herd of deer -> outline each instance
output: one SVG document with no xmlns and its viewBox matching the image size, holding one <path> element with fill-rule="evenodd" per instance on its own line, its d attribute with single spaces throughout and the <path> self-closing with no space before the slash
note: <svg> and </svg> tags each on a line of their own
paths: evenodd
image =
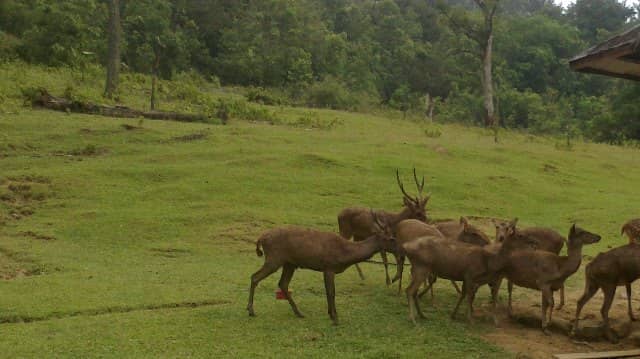
<svg viewBox="0 0 640 359">
<path fill-rule="evenodd" d="M 334 277 L 355 263 L 360 277 L 365 278 L 357 264 L 380 252 L 384 262 L 387 285 L 397 281 L 401 291 L 404 261 L 407 256 L 411 265 L 411 281 L 406 290 L 409 306 L 409 318 L 416 324 L 416 315 L 425 319 L 417 299 L 430 290 L 433 298 L 432 286 L 438 277 L 450 280 L 460 295 L 451 316 L 455 317 L 462 300 L 467 299 L 467 319 L 472 322 L 473 303 L 478 288 L 486 284 L 490 286 L 494 320 L 497 326 L 496 308 L 497 296 L 502 279 L 506 277 L 508 290 L 508 314 L 512 314 L 511 296 L 514 285 L 540 291 L 542 298 L 542 330 L 547 334 L 554 307 L 553 292 L 560 290 L 560 301 L 557 310 L 564 305 L 564 281 L 579 269 L 582 258 L 582 247 L 599 241 L 601 236 L 572 225 L 567 240 L 554 230 L 543 228 L 517 228 L 517 218 L 510 221 L 492 221 L 496 229 L 496 238 L 493 242 L 479 229 L 473 226 L 463 216 L 459 221 L 429 222 L 425 208 L 430 196 L 423 196 L 424 178 L 419 182 L 414 168 L 413 174 L 419 195 L 412 197 L 406 192 L 396 170 L 396 178 L 403 195 L 404 208 L 398 213 L 360 208 L 345 208 L 338 216 L 340 234 L 296 227 L 288 227 L 272 229 L 261 235 L 256 244 L 257 256 L 265 255 L 264 266 L 252 275 L 247 309 L 250 316 L 255 316 L 253 305 L 254 291 L 259 282 L 282 267 L 282 273 L 278 285 L 296 316 L 303 317 L 287 288 L 296 268 L 303 268 L 323 272 L 330 319 L 337 325 Z M 604 294 L 604 301 L 601 310 L 606 337 L 612 342 L 618 340 L 610 329 L 608 314 L 617 286 L 626 285 L 629 318 L 635 320 L 631 306 L 631 283 L 640 276 L 640 220 L 632 220 L 623 225 L 622 232 L 629 237 L 629 244 L 601 253 L 588 264 L 585 271 L 586 280 L 584 293 L 578 301 L 574 324 L 571 334 L 575 334 L 582 308 L 601 287 Z M 387 267 L 387 251 L 396 257 L 397 269 L 395 277 L 390 279 Z M 568 254 L 564 257 L 559 254 L 566 241 Z M 427 286 L 422 292 L 418 291 L 423 283 Z M 462 281 L 461 289 L 457 286 L 456 281 Z"/>
</svg>

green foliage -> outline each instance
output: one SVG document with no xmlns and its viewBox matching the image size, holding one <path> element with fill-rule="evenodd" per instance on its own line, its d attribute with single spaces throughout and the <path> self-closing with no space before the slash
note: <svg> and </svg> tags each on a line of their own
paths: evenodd
<svg viewBox="0 0 640 359">
<path fill-rule="evenodd" d="M 260 87 L 250 87 L 246 92 L 245 96 L 248 101 L 265 105 L 285 105 L 289 103 L 288 99 L 283 94 L 279 93 L 274 89 L 267 89 Z"/>
<path fill-rule="evenodd" d="M 4 32 L 0 30 L 0 61 L 4 61 L 15 60 L 19 58 L 19 50 L 22 45 L 21 40 L 15 36 Z"/>
<path fill-rule="evenodd" d="M 424 128 L 424 133 L 426 137 L 431 138 L 438 138 L 442 136 L 442 132 L 439 126 L 429 126 Z"/>
<path fill-rule="evenodd" d="M 590 44 L 595 44 L 596 41 L 601 41 L 612 35 L 612 33 L 620 30 L 635 13 L 635 10 L 624 2 L 620 2 L 616 0 L 578 0 L 567 9 L 568 16 L 581 33 L 584 40 Z"/>
<path fill-rule="evenodd" d="M 350 1 L 276 0 L 259 1 L 141 0 L 121 2 L 123 35 L 122 54 L 125 81 L 131 94 L 149 90 L 150 82 L 145 76 L 158 64 L 160 101 L 168 100 L 175 110 L 209 112 L 219 93 L 220 84 L 248 86 L 246 97 L 249 102 L 277 106 L 293 104 L 325 108 L 367 111 L 393 109 L 408 114 L 424 111 L 422 100 L 427 95 L 443 99 L 436 108 L 436 121 L 451 121 L 482 125 L 482 112 L 479 40 L 485 37 L 483 15 L 473 1 L 448 0 L 444 2 L 383 0 Z M 596 41 L 638 21 L 631 8 L 618 0 L 579 0 L 564 13 L 561 7 L 553 3 L 515 0 L 501 4 L 495 23 L 494 56 L 494 76 L 498 109 L 503 118 L 503 125 L 538 132 L 564 134 L 570 126 L 578 136 L 585 136 L 595 140 L 620 143 L 640 137 L 635 128 L 632 111 L 617 111 L 629 104 L 617 101 L 616 96 L 631 101 L 613 80 L 599 76 L 576 74 L 567 67 L 567 60 Z M 101 63 L 105 60 L 107 8 L 105 0 L 0 0 L 0 61 L 20 60 L 52 66 L 71 73 L 64 86 L 71 84 L 89 99 L 98 102 L 97 89 L 103 86 Z M 618 102 L 618 107 L 594 105 Z M 589 107 L 598 115 L 586 117 Z"/>
<path fill-rule="evenodd" d="M 306 105 L 313 107 L 339 109 L 343 109 L 347 110 L 356 108 L 361 104 L 359 98 L 353 93 L 339 80 L 333 77 L 327 77 L 319 82 L 313 84 L 306 90 Z"/>
</svg>

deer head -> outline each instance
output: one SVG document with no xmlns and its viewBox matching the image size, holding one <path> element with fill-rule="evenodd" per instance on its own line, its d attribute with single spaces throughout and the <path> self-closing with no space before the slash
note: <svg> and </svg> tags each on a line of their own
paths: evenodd
<svg viewBox="0 0 640 359">
<path fill-rule="evenodd" d="M 587 231 L 573 224 L 570 229 L 568 239 L 569 245 L 573 245 L 580 241 L 583 244 L 591 244 L 596 243 L 602 239 L 600 235 Z"/>
<path fill-rule="evenodd" d="M 518 218 L 514 218 L 513 220 L 509 221 L 498 221 L 494 219 L 492 221 L 496 229 L 496 241 L 503 242 L 506 238 L 511 236 L 515 234 L 516 229 L 516 225 L 518 221 Z"/>
<path fill-rule="evenodd" d="M 477 245 L 484 246 L 490 243 L 490 241 L 486 234 L 484 233 L 476 227 L 472 225 L 468 222 L 467 218 L 461 216 L 460 220 L 460 224 L 463 230 L 459 235 L 457 239 L 460 241 L 468 243 Z"/>
<path fill-rule="evenodd" d="M 396 240 L 392 229 L 387 222 L 382 219 L 373 209 L 370 209 L 370 213 L 372 217 L 374 226 L 374 236 L 381 240 L 383 249 L 387 250 L 391 250 L 395 249 L 395 242 Z"/>
<path fill-rule="evenodd" d="M 399 176 L 399 172 L 400 171 L 396 170 L 396 176 L 398 185 L 403 194 L 403 198 L 404 206 L 411 211 L 411 218 L 426 222 L 427 218 L 426 205 L 430 199 L 431 195 L 429 194 L 424 197 L 422 196 L 425 182 L 423 175 L 421 183 L 418 180 L 415 167 L 413 171 L 414 180 L 417 187 L 418 193 L 417 197 L 413 197 L 407 193 Z"/>
</svg>

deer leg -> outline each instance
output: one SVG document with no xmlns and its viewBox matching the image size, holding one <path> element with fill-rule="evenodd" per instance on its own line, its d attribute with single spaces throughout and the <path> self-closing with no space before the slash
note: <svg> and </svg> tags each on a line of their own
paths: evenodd
<svg viewBox="0 0 640 359">
<path fill-rule="evenodd" d="M 267 277 L 278 270 L 280 266 L 270 264 L 265 262 L 263 266 L 256 272 L 251 276 L 251 281 L 249 293 L 249 298 L 248 302 L 247 309 L 249 316 L 256 316 L 253 308 L 254 295 L 255 289 L 260 281 Z"/>
<path fill-rule="evenodd" d="M 358 265 L 356 262 L 355 267 L 361 280 L 364 280 L 365 278 L 361 269 L 359 265 L 359 263 Z"/>
<path fill-rule="evenodd" d="M 392 280 L 392 283 L 399 281 L 398 289 L 398 293 L 401 293 L 402 285 L 403 270 L 405 258 L 405 256 L 401 255 L 396 255 L 396 268 L 397 266 L 396 274 Z"/>
<path fill-rule="evenodd" d="M 571 331 L 570 336 L 574 337 L 578 329 L 579 323 L 579 316 L 583 307 L 595 294 L 599 288 L 595 285 L 591 284 L 588 277 L 585 284 L 585 289 L 583 294 L 577 302 L 577 306 L 574 323 Z"/>
<path fill-rule="evenodd" d="M 455 281 L 452 280 L 450 281 L 453 286 L 458 294 L 461 294 L 461 290 L 460 289 Z"/>
<path fill-rule="evenodd" d="M 300 318 L 304 318 L 304 316 L 298 309 L 292 297 L 289 293 L 288 288 L 290 282 L 295 271 L 295 267 L 288 265 L 283 266 L 281 277 L 278 285 L 281 290 L 284 294 L 290 305 L 295 315 Z"/>
<path fill-rule="evenodd" d="M 507 310 L 508 312 L 508 316 L 511 317 L 513 316 L 512 305 L 512 298 L 513 284 L 511 281 L 507 280 L 508 292 L 508 306 Z"/>
<path fill-rule="evenodd" d="M 625 284 L 627 297 L 628 310 L 628 314 L 631 321 L 635 321 L 637 320 L 633 313 L 631 305 L 631 297 L 632 295 L 631 290 L 631 286 L 630 282 Z"/>
<path fill-rule="evenodd" d="M 560 287 L 560 302 L 557 308 L 555 309 L 559 310 L 562 309 L 565 303 L 565 299 L 564 284 Z"/>
<path fill-rule="evenodd" d="M 551 335 L 548 329 L 548 320 L 547 313 L 549 306 L 553 300 L 553 293 L 548 285 L 543 287 L 541 287 L 542 307 L 541 309 L 542 311 L 541 315 L 542 325 L 541 325 L 543 333 L 547 335 Z"/>
<path fill-rule="evenodd" d="M 613 301 L 615 294 L 616 288 L 615 284 L 613 285 L 607 285 L 602 287 L 605 296 L 603 304 L 601 309 L 601 313 L 603 320 L 604 333 L 608 340 L 612 343 L 617 343 L 618 339 L 612 331 L 610 327 L 609 318 L 609 311 Z"/>
<path fill-rule="evenodd" d="M 498 317 L 497 312 L 497 299 L 500 286 L 501 282 L 501 279 L 496 279 L 498 280 L 494 281 L 492 286 L 491 287 L 491 292 L 492 314 L 495 326 L 498 327 L 499 325 Z"/>
<path fill-rule="evenodd" d="M 554 294 L 552 290 L 550 289 L 549 303 L 548 314 L 548 322 L 547 320 L 548 325 L 551 324 L 552 319 L 552 315 L 554 308 Z"/>
<path fill-rule="evenodd" d="M 468 306 L 467 311 L 467 316 L 468 322 L 472 324 L 474 322 L 473 315 L 474 311 L 473 304 L 478 287 L 476 284 L 471 281 L 469 281 L 470 283 L 467 295 Z"/>
<path fill-rule="evenodd" d="M 490 283 L 489 284 L 489 285 L 491 289 L 491 301 L 494 306 L 494 309 L 497 303 L 500 286 L 501 286 L 502 278 L 500 278 Z"/>
<path fill-rule="evenodd" d="M 392 283 L 388 272 L 388 260 L 387 256 L 386 251 L 382 250 L 384 251 L 380 251 L 380 255 L 381 255 L 385 270 L 386 282 L 386 284 L 387 286 L 391 284 Z"/>
<path fill-rule="evenodd" d="M 420 286 L 425 279 L 428 273 L 428 269 L 419 268 L 412 264 L 411 271 L 411 281 L 409 285 L 406 290 L 407 297 L 409 306 L 409 320 L 418 325 L 415 318 L 416 314 L 422 315 L 417 305 L 417 294 Z"/>
<path fill-rule="evenodd" d="M 462 290 L 455 307 L 454 310 L 451 315 L 451 319 L 454 319 L 456 315 L 460 305 L 463 300 L 467 295 L 468 291 L 468 283 L 465 281 L 463 281 Z"/>
<path fill-rule="evenodd" d="M 334 325 L 338 325 L 337 311 L 335 305 L 335 285 L 334 281 L 335 277 L 335 273 L 331 272 L 324 272 L 324 280 L 327 300 L 328 306 L 328 313 L 333 322 Z"/>
<path fill-rule="evenodd" d="M 437 277 L 431 273 L 426 277 L 425 282 L 426 286 L 425 287 L 419 294 L 418 296 L 421 298 L 423 296 L 428 292 L 430 292 L 432 301 L 433 301 L 434 297 L 433 292 L 433 284 L 437 281 Z"/>
</svg>

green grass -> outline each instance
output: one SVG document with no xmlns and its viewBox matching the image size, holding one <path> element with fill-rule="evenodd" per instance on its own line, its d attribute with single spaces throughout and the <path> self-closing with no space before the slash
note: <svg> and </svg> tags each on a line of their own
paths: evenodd
<svg viewBox="0 0 640 359">
<path fill-rule="evenodd" d="M 640 175 L 640 161 L 637 150 L 578 142 L 571 151 L 557 150 L 555 140 L 505 132 L 499 145 L 485 130 L 449 125 L 440 126 L 441 137 L 425 136 L 425 128 L 418 123 L 350 113 L 314 110 L 317 121 L 340 121 L 330 130 L 308 129 L 295 121 L 310 110 L 285 108 L 274 109 L 296 126 L 259 124 L 234 120 L 227 126 L 115 119 L 36 110 L 20 107 L 19 84 L 35 85 L 39 77 L 58 94 L 73 73 L 12 64 L 0 67 L 0 175 L 0 270 L 8 279 L 0 282 L 0 346 L 5 357 L 173 357 L 326 356 L 331 354 L 358 357 L 498 357 L 510 355 L 478 338 L 482 332 L 494 330 L 488 318 L 475 325 L 448 319 L 455 296 L 447 282 L 438 283 L 438 307 L 424 304 L 428 318 L 416 327 L 407 320 L 406 299 L 384 285 L 384 273 L 380 266 L 363 265 L 367 279 L 361 282 L 352 268 L 336 278 L 337 306 L 342 325 L 334 327 L 328 317 L 321 273 L 299 270 L 290 283 L 305 319 L 295 318 L 286 302 L 273 300 L 279 274 L 268 278 L 257 288 L 255 306 L 258 318 L 249 318 L 245 309 L 250 275 L 261 266 L 263 259 L 256 257 L 253 243 L 262 230 L 289 223 L 336 231 L 336 214 L 345 206 L 360 205 L 399 210 L 401 197 L 393 174 L 399 167 L 408 187 L 413 166 L 426 175 L 426 186 L 433 195 L 429 207 L 432 218 L 454 218 L 463 214 L 520 218 L 521 225 L 545 225 L 566 233 L 572 221 L 604 236 L 603 242 L 585 249 L 589 255 L 624 242 L 619 233 L 620 225 L 635 213 L 636 178 Z M 77 87 L 99 97 L 99 73 Z M 129 89 L 123 96 L 127 104 L 143 106 L 145 95 Z M 574 288 L 582 287 L 582 275 L 575 275 L 569 284 Z M 183 102 L 166 102 L 166 108 L 181 109 Z M 485 289 L 477 296 L 480 303 L 489 300 Z M 205 133 L 191 142 L 181 137 Z M 12 69 L 19 69 L 23 80 L 18 81 Z M 128 131 L 121 124 L 143 127 Z"/>
</svg>

